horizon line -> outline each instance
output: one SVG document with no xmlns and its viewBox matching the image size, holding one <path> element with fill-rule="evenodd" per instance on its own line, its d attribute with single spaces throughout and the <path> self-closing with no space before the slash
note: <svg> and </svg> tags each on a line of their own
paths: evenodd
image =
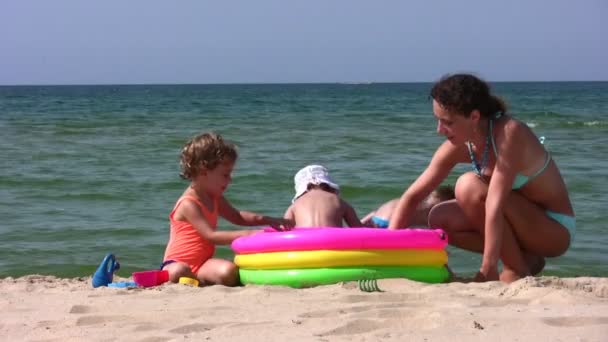
<svg viewBox="0 0 608 342">
<path fill-rule="evenodd" d="M 331 85 L 363 85 L 386 84 L 431 84 L 437 81 L 348 81 L 335 81 L 333 82 L 243 82 L 235 83 L 231 82 L 203 83 L 63 83 L 15 84 L 0 84 L 1 87 L 56 86 L 165 86 L 196 85 Z M 491 84 L 498 83 L 597 83 L 608 82 L 608 80 L 554 80 L 550 81 L 544 80 L 506 81 L 485 81 Z"/>
</svg>

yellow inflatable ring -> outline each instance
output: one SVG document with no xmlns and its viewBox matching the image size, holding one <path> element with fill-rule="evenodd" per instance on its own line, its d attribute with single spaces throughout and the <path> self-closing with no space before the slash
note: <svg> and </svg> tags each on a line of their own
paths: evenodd
<svg viewBox="0 0 608 342">
<path fill-rule="evenodd" d="M 320 268 L 346 266 L 444 266 L 447 262 L 447 254 L 445 250 L 430 250 L 413 249 L 409 250 L 329 250 L 307 251 L 294 251 L 235 255 L 235 262 L 240 268 L 249 269 L 287 269 Z"/>
</svg>

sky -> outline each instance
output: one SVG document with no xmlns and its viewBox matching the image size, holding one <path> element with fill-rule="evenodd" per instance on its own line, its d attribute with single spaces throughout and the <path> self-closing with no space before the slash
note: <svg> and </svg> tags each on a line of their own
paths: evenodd
<svg viewBox="0 0 608 342">
<path fill-rule="evenodd" d="M 315 83 L 320 82 L 434 82 L 446 73 L 472 72 L 490 81 L 559 81 L 608 80 L 608 0 L 376 0 L 372 1 L 342 0 L 221 0 L 215 1 L 193 0 L 166 1 L 148 0 L 115 0 L 93 1 L 71 0 L 0 0 L 0 85 L 49 84 Z"/>
</svg>

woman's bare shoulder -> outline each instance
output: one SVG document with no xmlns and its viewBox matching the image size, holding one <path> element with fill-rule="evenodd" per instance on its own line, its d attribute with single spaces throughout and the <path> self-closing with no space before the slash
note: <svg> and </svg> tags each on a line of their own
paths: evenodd
<svg viewBox="0 0 608 342">
<path fill-rule="evenodd" d="M 528 138 L 535 135 L 532 130 L 525 122 L 511 116 L 507 116 L 505 121 L 498 124 L 496 128 L 499 133 L 502 132 L 505 137 L 513 138 L 515 139 Z"/>
<path fill-rule="evenodd" d="M 439 164 L 445 164 L 450 167 L 456 164 L 468 161 L 469 155 L 465 144 L 454 144 L 449 141 L 445 141 L 439 146 L 434 154 L 432 162 L 436 162 Z"/>
</svg>

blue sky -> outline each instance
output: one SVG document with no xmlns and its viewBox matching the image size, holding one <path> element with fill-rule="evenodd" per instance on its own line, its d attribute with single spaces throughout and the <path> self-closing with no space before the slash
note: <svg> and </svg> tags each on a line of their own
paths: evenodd
<svg viewBox="0 0 608 342">
<path fill-rule="evenodd" d="M 304 82 L 432 82 L 445 73 L 474 72 L 490 81 L 573 80 L 608 80 L 608 0 L 514 0 L 508 1 L 454 0 L 352 1 L 334 0 L 283 1 L 199 1 L 109 0 L 102 1 L 62 0 L 0 0 L 0 84 L 123 84 L 172 83 L 281 83 Z"/>
</svg>

